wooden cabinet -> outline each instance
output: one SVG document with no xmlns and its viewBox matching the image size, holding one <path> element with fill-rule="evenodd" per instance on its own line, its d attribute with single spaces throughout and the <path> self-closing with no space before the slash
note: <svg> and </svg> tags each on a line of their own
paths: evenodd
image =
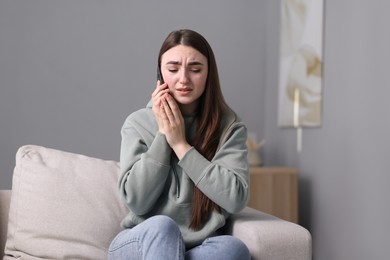
<svg viewBox="0 0 390 260">
<path fill-rule="evenodd" d="M 296 168 L 286 167 L 250 167 L 250 199 L 248 203 L 248 206 L 259 210 L 278 217 L 282 219 L 296 223 L 298 222 L 298 171 Z"/>
</svg>

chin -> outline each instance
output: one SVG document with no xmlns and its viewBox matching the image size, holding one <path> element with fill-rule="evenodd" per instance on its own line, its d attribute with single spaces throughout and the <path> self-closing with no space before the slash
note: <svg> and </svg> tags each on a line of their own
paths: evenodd
<svg viewBox="0 0 390 260">
<path fill-rule="evenodd" d="M 175 97 L 176 102 L 183 105 L 189 105 L 193 103 L 195 101 L 191 98 L 185 97 Z"/>
</svg>

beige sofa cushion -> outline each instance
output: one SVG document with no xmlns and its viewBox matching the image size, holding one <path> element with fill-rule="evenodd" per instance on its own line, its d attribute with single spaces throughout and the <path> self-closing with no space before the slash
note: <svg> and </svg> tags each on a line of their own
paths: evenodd
<svg viewBox="0 0 390 260">
<path fill-rule="evenodd" d="M 127 212 L 127 208 L 118 196 L 117 185 L 119 166 L 117 162 L 103 160 L 43 147 L 30 145 L 19 148 L 16 157 L 16 166 L 14 171 L 8 230 L 8 238 L 5 250 L 6 259 L 20 258 L 27 259 L 107 259 L 107 249 L 111 241 L 120 230 L 120 222 Z"/>
</svg>

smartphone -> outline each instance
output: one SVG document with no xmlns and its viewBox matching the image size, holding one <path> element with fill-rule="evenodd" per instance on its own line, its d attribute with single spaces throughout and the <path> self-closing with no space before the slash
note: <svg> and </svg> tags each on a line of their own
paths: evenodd
<svg viewBox="0 0 390 260">
<path fill-rule="evenodd" d="M 161 81 L 160 82 L 160 84 L 163 84 L 164 82 L 161 72 L 160 66 L 157 66 L 157 80 Z"/>
</svg>

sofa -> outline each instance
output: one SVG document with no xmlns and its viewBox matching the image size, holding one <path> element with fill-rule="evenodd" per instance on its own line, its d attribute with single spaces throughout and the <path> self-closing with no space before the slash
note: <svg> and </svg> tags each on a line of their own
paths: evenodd
<svg viewBox="0 0 390 260">
<path fill-rule="evenodd" d="M 127 208 L 119 196 L 117 189 L 117 180 L 119 172 L 119 163 L 115 161 L 110 161 L 35 145 L 26 145 L 19 148 L 16 155 L 12 186 L 12 190 L 0 190 L 0 257 L 5 260 L 20 259 L 106 259 L 108 246 L 116 234 L 121 230 L 120 222 L 127 213 Z M 249 248 L 253 259 L 260 260 L 306 260 L 311 259 L 312 255 L 311 235 L 306 229 L 298 225 L 247 207 L 239 213 L 232 216 L 225 227 L 226 232 L 241 239 Z"/>
</svg>

